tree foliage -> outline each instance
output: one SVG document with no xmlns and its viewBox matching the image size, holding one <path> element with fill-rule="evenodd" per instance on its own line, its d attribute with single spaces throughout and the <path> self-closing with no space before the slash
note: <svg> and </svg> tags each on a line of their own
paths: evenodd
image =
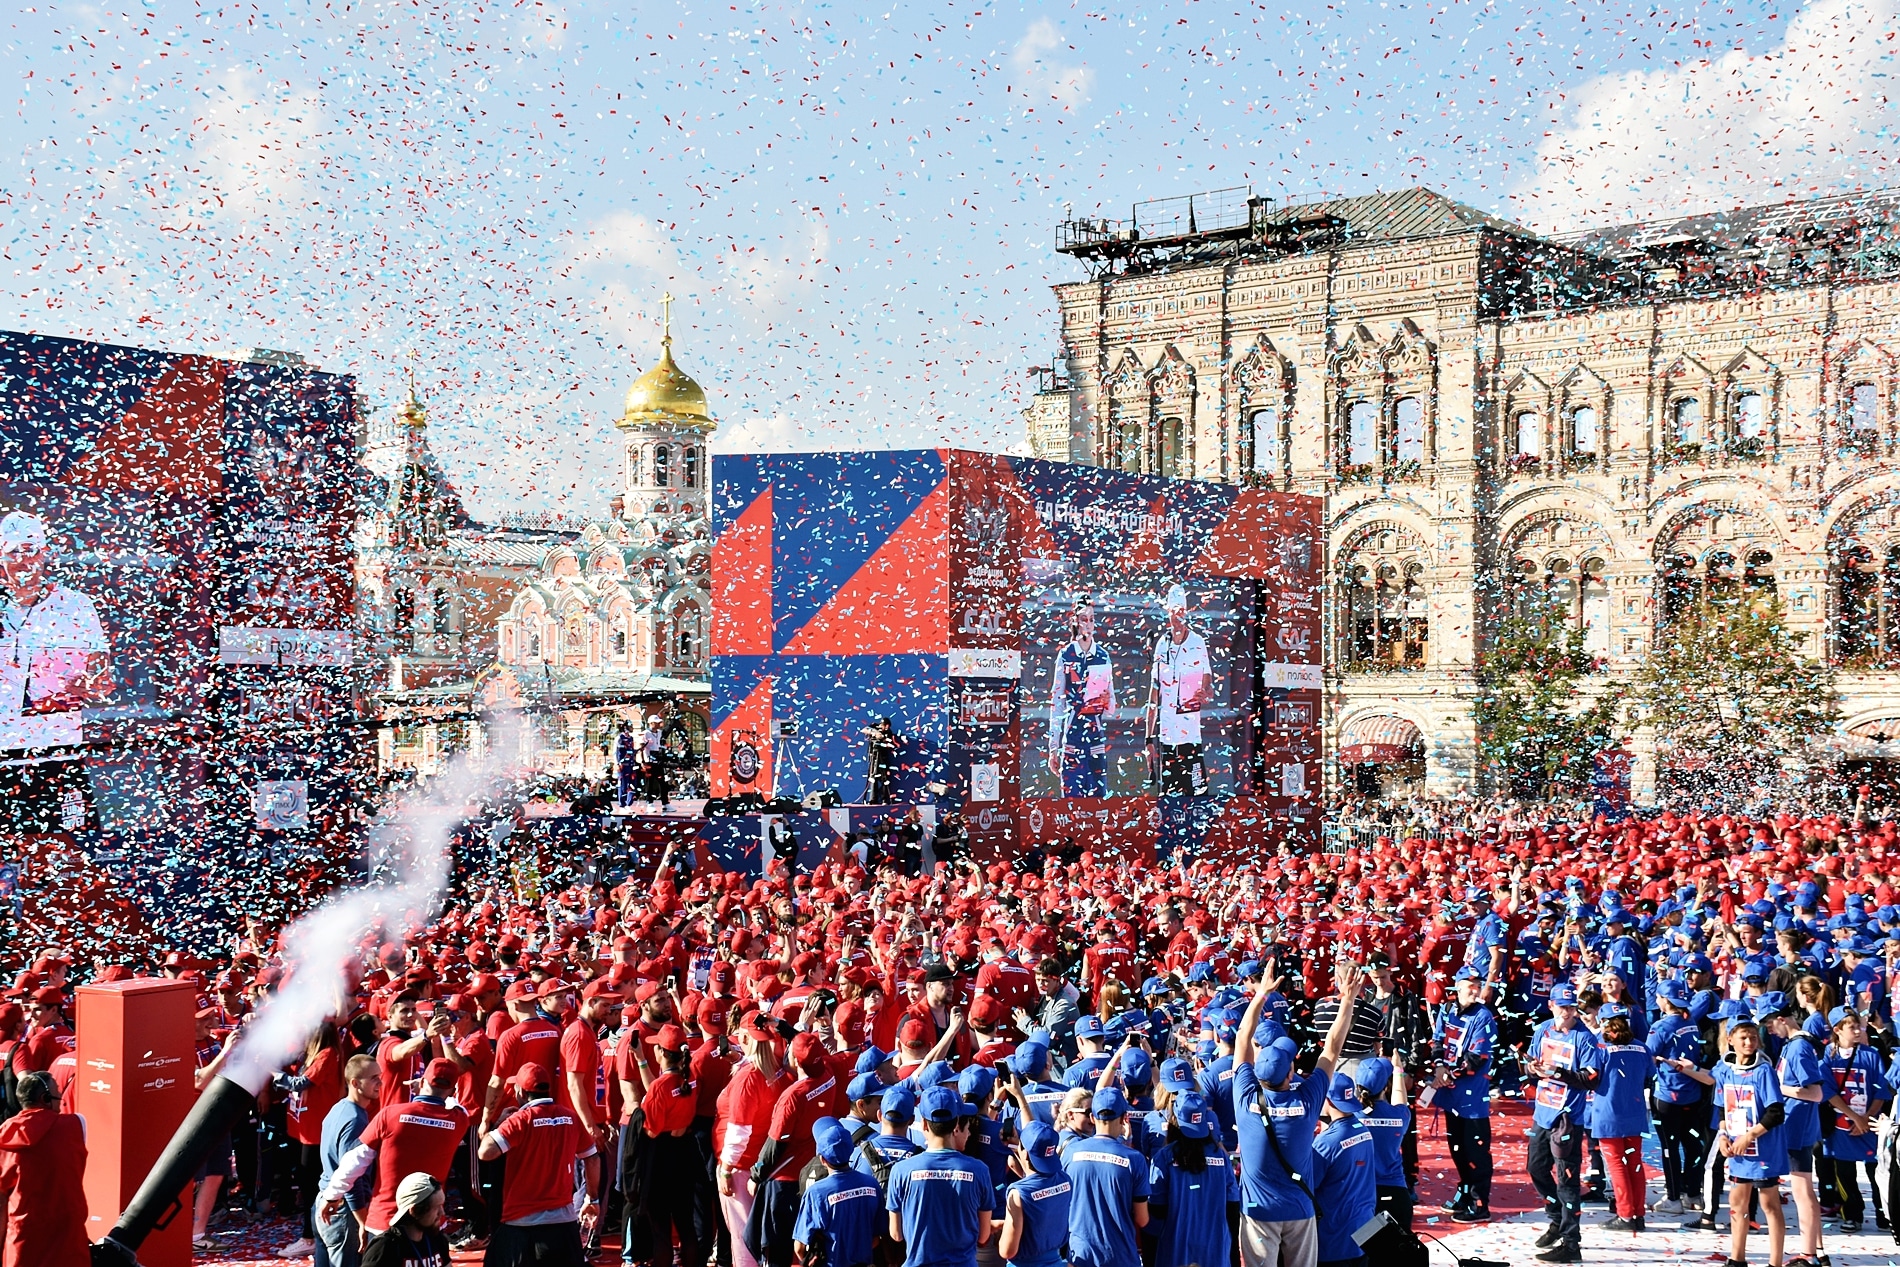
<svg viewBox="0 0 1900 1267">
<path fill-rule="evenodd" d="M 1596 754 L 1616 741 L 1617 714 L 1626 696 L 1626 688 L 1612 682 L 1587 695 L 1583 684 L 1599 665 L 1584 649 L 1583 631 L 1570 621 L 1540 613 L 1514 615 L 1504 623 L 1480 668 L 1475 713 L 1480 758 L 1518 794 L 1535 796 L 1575 792 L 1588 785 Z"/>
<path fill-rule="evenodd" d="M 1751 765 L 1794 752 L 1834 727 L 1839 707 L 1832 668 L 1807 658 L 1785 627 L 1778 601 L 1728 601 L 1703 601 L 1679 614 L 1637 675 L 1636 694 L 1666 753 L 1712 761 L 1735 760 Z"/>
</svg>

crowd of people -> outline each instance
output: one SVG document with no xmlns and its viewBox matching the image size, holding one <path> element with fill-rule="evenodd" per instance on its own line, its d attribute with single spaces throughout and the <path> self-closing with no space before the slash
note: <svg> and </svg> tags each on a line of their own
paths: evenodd
<svg viewBox="0 0 1900 1267">
<path fill-rule="evenodd" d="M 200 1248 L 232 1210 L 294 1214 L 304 1232 L 282 1252 L 330 1266 L 445 1262 L 449 1248 L 481 1248 L 494 1267 L 618 1260 L 648 1267 L 1188 1266 L 1303 1267 L 1364 1261 L 1352 1234 L 1381 1213 L 1410 1230 L 1419 1198 L 1418 1123 L 1437 1115 L 1459 1182 L 1441 1213 L 1457 1225 L 1491 1219 L 1494 1113 L 1528 1100 L 1528 1176 L 1545 1203 L 1544 1261 L 1582 1261 L 1586 1203 L 1614 1205 L 1592 1236 L 1639 1237 L 1667 1218 L 1725 1233 L 1728 1261 L 1744 1263 L 1753 1226 L 1768 1237 L 1768 1262 L 1826 1262 L 1826 1239 L 1887 1228 L 1880 1126 L 1899 1080 L 1889 992 L 1900 975 L 1900 833 L 1885 819 L 1667 813 L 1615 822 L 1502 821 L 1422 839 L 1399 834 L 1334 853 L 1157 867 L 1065 849 L 1027 867 L 962 861 L 913 876 L 843 855 L 802 874 L 775 860 L 762 878 L 680 865 L 670 856 L 614 888 L 584 882 L 539 895 L 477 883 L 408 935 L 371 934 L 331 1016 L 202 1167 L 191 1210 Z M 78 1261 L 85 1206 L 71 1175 L 85 1144 L 69 1113 L 75 1066 L 70 992 L 79 981 L 158 972 L 198 983 L 199 1084 L 214 1078 L 248 1020 L 285 978 L 281 931 L 251 920 L 218 958 L 77 964 L 57 946 L 20 963 L 0 1012 L 0 1194 L 7 1196 L 7 1267 Z M 1642 1149 L 1648 1134 L 1661 1144 L 1661 1191 L 1651 1199 Z"/>
</svg>

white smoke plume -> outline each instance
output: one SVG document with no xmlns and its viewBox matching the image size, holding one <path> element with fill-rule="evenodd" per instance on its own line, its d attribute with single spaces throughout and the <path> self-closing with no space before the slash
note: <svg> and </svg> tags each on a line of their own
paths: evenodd
<svg viewBox="0 0 1900 1267">
<path fill-rule="evenodd" d="M 369 883 L 337 893 L 291 925 L 285 938 L 283 984 L 257 1011 L 221 1070 L 223 1076 L 256 1094 L 275 1074 L 301 1055 L 311 1035 L 337 1008 L 365 934 L 375 929 L 393 941 L 428 924 L 441 903 L 449 880 L 450 834 L 466 810 L 492 790 L 503 772 L 499 753 L 513 753 L 519 748 L 506 725 L 492 728 L 482 757 L 462 753 L 430 788 L 407 795 L 386 808 L 369 830 Z"/>
</svg>

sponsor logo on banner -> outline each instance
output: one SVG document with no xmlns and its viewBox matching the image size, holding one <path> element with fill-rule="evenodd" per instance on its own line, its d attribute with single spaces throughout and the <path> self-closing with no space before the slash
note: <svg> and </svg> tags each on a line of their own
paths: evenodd
<svg viewBox="0 0 1900 1267">
<path fill-rule="evenodd" d="M 1013 691 L 1006 689 L 986 689 L 966 687 L 961 696 L 960 723 L 967 727 L 1005 727 L 1010 722 Z"/>
<path fill-rule="evenodd" d="M 970 779 L 970 801 L 975 802 L 996 802 L 1000 796 L 1000 768 L 998 762 L 972 763 Z"/>
<path fill-rule="evenodd" d="M 261 781 L 253 789 L 252 804 L 257 827 L 264 830 L 281 831 L 301 830 L 308 825 L 308 787 L 306 779 Z"/>
<path fill-rule="evenodd" d="M 1271 662 L 1262 665 L 1262 685 L 1268 689 L 1319 689 L 1323 687 L 1323 671 L 1321 666 Z"/>
<path fill-rule="evenodd" d="M 986 678 L 1016 680 L 1020 679 L 1022 670 L 1022 653 L 1015 649 L 953 648 L 948 649 L 948 672 L 951 677 Z"/>
<path fill-rule="evenodd" d="M 352 664 L 352 637 L 348 630 L 322 630 L 244 626 L 221 626 L 218 631 L 219 663 L 230 665 L 271 665 L 289 667 L 344 667 Z"/>
</svg>

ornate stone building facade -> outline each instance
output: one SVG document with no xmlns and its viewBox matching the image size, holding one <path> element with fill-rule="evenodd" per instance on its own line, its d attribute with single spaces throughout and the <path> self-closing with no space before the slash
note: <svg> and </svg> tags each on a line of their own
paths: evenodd
<svg viewBox="0 0 1900 1267">
<path fill-rule="evenodd" d="M 1445 791 L 1474 776 L 1473 665 L 1505 613 L 1529 595 L 1557 600 L 1603 659 L 1605 678 L 1632 674 L 1670 618 L 1700 594 L 1745 588 L 1774 591 L 1807 650 L 1842 666 L 1843 748 L 1885 758 L 1900 718 L 1900 193 L 1824 199 L 1620 228 L 1555 242 L 1420 188 L 1396 193 L 1295 205 L 1227 198 L 1200 213 L 1153 204 L 1133 222 L 1066 223 L 1057 245 L 1090 265 L 1091 279 L 1058 285 L 1067 428 L 1051 424 L 1060 407 L 1040 391 L 1026 419 L 1037 455 L 1210 480 L 1254 480 L 1327 498 L 1329 744 L 1347 763 L 1369 757 Z M 1638 788 L 1654 779 L 1652 737 L 1638 733 Z"/>
<path fill-rule="evenodd" d="M 557 725 L 543 727 L 530 738 L 534 764 L 571 773 L 604 773 L 615 730 L 660 718 L 678 766 L 703 761 L 707 739 L 706 708 L 709 701 L 710 544 L 709 443 L 716 426 L 703 390 L 674 363 L 669 324 L 659 363 L 636 380 L 616 424 L 621 434 L 623 490 L 612 499 L 607 517 L 587 523 L 577 537 L 548 549 L 535 572 L 510 594 L 498 625 L 497 670 L 485 689 L 491 698 L 545 703 Z"/>
</svg>

